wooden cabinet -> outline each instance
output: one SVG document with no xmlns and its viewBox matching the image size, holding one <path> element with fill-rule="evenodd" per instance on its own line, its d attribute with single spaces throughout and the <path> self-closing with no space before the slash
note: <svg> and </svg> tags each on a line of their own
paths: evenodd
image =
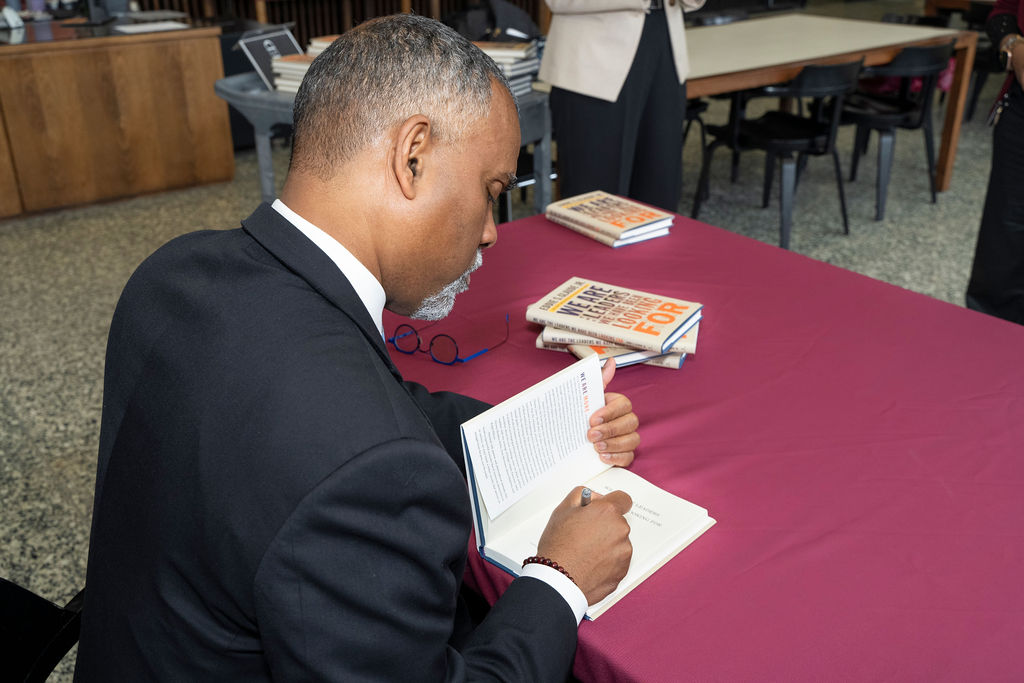
<svg viewBox="0 0 1024 683">
<path fill-rule="evenodd" d="M 226 104 L 214 94 L 213 83 L 223 75 L 217 27 L 149 34 L 61 40 L 0 47 L 0 109 L 6 129 L 6 140 L 0 143 L 0 157 L 7 158 L 18 189 L 21 210 L 34 211 L 231 179 L 235 168 Z M 0 215 L 18 208 L 11 200 L 4 158 L 0 158 Z"/>
<path fill-rule="evenodd" d="M 0 109 L 0 218 L 21 213 L 22 207 L 17 181 L 9 149 L 6 128 L 3 118 L 2 109 Z"/>
</svg>

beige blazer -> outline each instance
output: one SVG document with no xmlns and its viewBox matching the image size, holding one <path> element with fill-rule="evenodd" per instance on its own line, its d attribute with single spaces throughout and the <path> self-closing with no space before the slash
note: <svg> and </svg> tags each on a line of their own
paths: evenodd
<svg viewBox="0 0 1024 683">
<path fill-rule="evenodd" d="M 540 79 L 563 89 L 614 102 L 620 93 L 637 50 L 650 0 L 545 0 L 553 13 L 539 75 Z M 689 70 L 689 64 L 684 33 L 683 9 L 694 10 L 703 6 L 705 0 L 664 0 L 670 39 L 679 83 L 684 82 Z"/>
</svg>

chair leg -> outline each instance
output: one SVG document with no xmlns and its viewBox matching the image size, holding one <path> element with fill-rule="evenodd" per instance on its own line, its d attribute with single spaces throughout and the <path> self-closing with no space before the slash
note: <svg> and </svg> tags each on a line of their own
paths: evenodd
<svg viewBox="0 0 1024 683">
<path fill-rule="evenodd" d="M 841 166 L 837 150 L 833 149 L 832 154 L 839 196 L 844 229 L 844 234 L 849 235 L 850 231 L 844 190 Z"/>
<path fill-rule="evenodd" d="M 925 120 L 922 127 L 924 137 L 926 154 L 931 201 L 933 204 L 937 202 L 937 190 L 935 176 L 935 156 L 932 123 L 929 116 Z"/>
<path fill-rule="evenodd" d="M 794 190 L 794 194 L 799 185 L 800 179 L 804 173 L 807 165 L 808 155 L 802 152 L 798 154 L 797 160 L 796 175 Z"/>
<path fill-rule="evenodd" d="M 738 179 L 739 166 L 740 160 L 740 150 L 733 150 L 731 160 L 731 173 L 730 178 L 732 183 L 736 183 Z"/>
<path fill-rule="evenodd" d="M 698 118 L 697 121 L 699 125 L 701 145 L 702 155 L 702 166 L 703 164 L 703 157 L 708 148 L 706 128 L 702 120 Z M 709 197 L 709 188 L 705 186 L 702 200 L 707 200 Z"/>
<path fill-rule="evenodd" d="M 886 131 L 879 131 L 877 185 L 876 190 L 876 212 L 875 221 L 883 221 L 887 196 L 887 190 L 890 178 L 894 149 L 894 131 L 888 130 Z"/>
<path fill-rule="evenodd" d="M 855 140 L 851 162 L 850 182 L 854 182 L 856 178 L 859 160 L 860 156 L 866 151 L 868 137 L 870 133 L 870 129 L 865 126 L 858 125 L 856 131 Z"/>
<path fill-rule="evenodd" d="M 787 153 L 781 158 L 780 191 L 780 248 L 789 249 L 792 220 L 792 212 L 796 179 L 796 161 Z"/>
<path fill-rule="evenodd" d="M 699 125 L 700 132 L 701 146 L 702 150 L 707 150 L 706 128 L 702 119 L 698 118 L 697 121 Z"/>
<path fill-rule="evenodd" d="M 766 152 L 763 190 L 762 199 L 762 208 L 768 208 L 770 201 L 770 196 L 773 183 L 774 169 L 776 161 L 776 156 L 770 152 Z"/>
<path fill-rule="evenodd" d="M 702 202 L 709 196 L 709 178 L 710 166 L 714 150 L 719 143 L 716 140 L 702 150 L 702 161 L 701 170 L 694 197 L 693 207 L 691 213 L 691 218 L 698 219 L 700 209 Z"/>
</svg>

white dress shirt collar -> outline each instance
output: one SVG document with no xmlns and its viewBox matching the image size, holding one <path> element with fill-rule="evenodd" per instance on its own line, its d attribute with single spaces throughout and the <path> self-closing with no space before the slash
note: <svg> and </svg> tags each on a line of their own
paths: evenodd
<svg viewBox="0 0 1024 683">
<path fill-rule="evenodd" d="M 348 280 L 370 315 L 383 339 L 384 337 L 382 315 L 386 300 L 386 295 L 382 286 L 364 265 L 360 262 L 338 241 L 296 213 L 277 198 L 271 206 L 322 250 L 338 267 Z"/>
</svg>

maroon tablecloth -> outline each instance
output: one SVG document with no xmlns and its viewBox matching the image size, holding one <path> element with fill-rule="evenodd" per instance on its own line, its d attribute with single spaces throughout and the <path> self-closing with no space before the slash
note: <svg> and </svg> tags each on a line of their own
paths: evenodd
<svg viewBox="0 0 1024 683">
<path fill-rule="evenodd" d="M 452 333 L 465 356 L 502 338 L 506 311 L 513 321 L 508 343 L 463 365 L 443 367 L 423 355 L 392 354 L 408 379 L 498 402 L 570 363 L 570 356 L 533 348 L 539 328 L 523 320 L 526 306 L 573 274 L 704 303 L 697 353 L 677 371 L 644 366 L 621 368 L 611 388 L 632 397 L 644 440 L 632 469 L 662 487 L 707 508 L 719 523 L 600 618 L 582 625 L 574 673 L 587 681 L 772 680 L 1024 680 L 1024 329 L 680 217 L 669 237 L 613 250 L 536 217 L 504 225 L 452 316 L 424 331 Z M 475 580 L 491 599 L 507 584 L 506 576 L 472 554 Z M 387 315 L 388 333 L 398 318 Z"/>
</svg>

